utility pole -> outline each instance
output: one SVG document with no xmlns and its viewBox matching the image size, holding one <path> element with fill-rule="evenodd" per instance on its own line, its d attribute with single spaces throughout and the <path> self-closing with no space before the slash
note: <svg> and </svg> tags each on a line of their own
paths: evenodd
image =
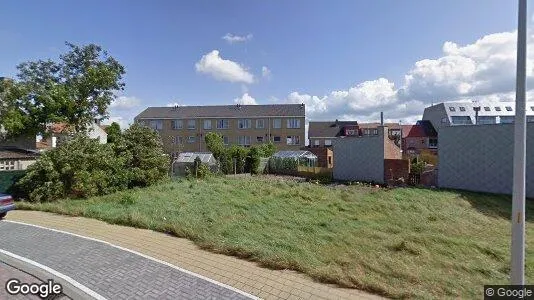
<svg viewBox="0 0 534 300">
<path fill-rule="evenodd" d="M 525 247 L 525 174 L 526 148 L 526 66 L 527 8 L 527 0 L 518 0 L 518 25 L 517 48 L 516 85 L 516 103 L 514 131 L 513 183 L 512 224 L 511 257 L 511 272 L 510 277 L 512 285 L 524 285 Z"/>
</svg>

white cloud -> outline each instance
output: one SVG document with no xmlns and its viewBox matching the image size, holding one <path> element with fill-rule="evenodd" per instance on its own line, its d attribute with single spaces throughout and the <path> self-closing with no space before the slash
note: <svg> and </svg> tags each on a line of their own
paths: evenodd
<svg viewBox="0 0 534 300">
<path fill-rule="evenodd" d="M 272 75 L 271 71 L 267 66 L 263 66 L 262 69 L 262 77 L 267 79 L 271 79 Z"/>
<path fill-rule="evenodd" d="M 401 120 L 404 124 L 413 123 L 421 118 L 425 107 L 431 104 L 445 101 L 488 100 L 513 101 L 515 98 L 516 32 L 504 32 L 487 35 L 472 43 L 462 46 L 452 42 L 445 42 L 442 48 L 443 56 L 433 59 L 425 59 L 415 62 L 413 67 L 408 71 L 399 87 L 395 87 L 394 83 L 384 78 L 362 82 L 346 89 L 331 92 L 325 95 L 311 95 L 299 92 L 291 92 L 282 102 L 289 103 L 305 103 L 308 120 L 347 120 L 352 119 L 363 122 L 376 122 L 380 120 L 380 112 L 384 111 L 384 119 L 397 122 Z M 529 51 L 527 62 L 527 87 L 534 88 L 534 51 Z M 528 36 L 528 48 L 534 48 L 534 36 Z M 534 99 L 534 90 L 527 92 L 527 99 Z"/>
<path fill-rule="evenodd" d="M 258 104 L 255 99 L 256 98 L 251 97 L 248 93 L 244 93 L 241 97 L 237 98 L 234 99 L 234 103 L 238 104 L 247 105 L 256 105 Z"/>
<path fill-rule="evenodd" d="M 250 40 L 254 37 L 253 36 L 252 34 L 243 35 L 245 36 L 234 35 L 230 33 L 228 33 L 221 38 L 231 44 L 249 41 Z"/>
<path fill-rule="evenodd" d="M 203 55 L 201 59 L 195 64 L 196 72 L 207 74 L 213 76 L 215 79 L 224 81 L 248 83 L 249 84 L 254 82 L 254 76 L 248 72 L 246 68 L 240 64 L 230 60 L 224 59 L 220 56 L 218 50 L 213 50 L 207 54 Z"/>
<path fill-rule="evenodd" d="M 183 106 L 183 105 L 177 102 L 169 102 L 171 103 L 167 103 L 166 106 L 167 107 Z"/>
<path fill-rule="evenodd" d="M 141 104 L 141 101 L 137 98 L 135 97 L 119 96 L 109 105 L 110 109 L 129 109 L 137 107 Z"/>
<path fill-rule="evenodd" d="M 109 125 L 114 122 L 118 123 L 121 129 L 125 129 L 128 128 L 133 121 L 133 119 L 131 120 L 127 120 L 126 118 L 119 116 L 111 116 L 110 118 L 102 122 L 102 124 L 107 125 Z"/>
</svg>

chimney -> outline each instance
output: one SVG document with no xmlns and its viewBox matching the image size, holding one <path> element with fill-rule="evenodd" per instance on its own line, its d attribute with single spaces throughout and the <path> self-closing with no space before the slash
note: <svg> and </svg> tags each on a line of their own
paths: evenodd
<svg viewBox="0 0 534 300">
<path fill-rule="evenodd" d="M 384 126 L 383 112 L 380 112 L 380 122 L 381 126 Z"/>
</svg>

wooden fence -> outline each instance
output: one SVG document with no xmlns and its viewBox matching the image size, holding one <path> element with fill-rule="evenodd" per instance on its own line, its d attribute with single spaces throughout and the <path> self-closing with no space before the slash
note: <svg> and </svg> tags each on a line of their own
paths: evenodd
<svg viewBox="0 0 534 300">
<path fill-rule="evenodd" d="M 333 174 L 333 169 L 331 168 L 318 167 L 314 167 L 298 166 L 298 167 L 297 171 L 299 176 L 310 178 L 323 177 L 327 177 L 332 178 Z"/>
</svg>

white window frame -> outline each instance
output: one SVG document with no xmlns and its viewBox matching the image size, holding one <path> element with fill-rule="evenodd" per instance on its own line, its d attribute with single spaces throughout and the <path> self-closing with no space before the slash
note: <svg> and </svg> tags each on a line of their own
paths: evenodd
<svg viewBox="0 0 534 300">
<path fill-rule="evenodd" d="M 154 130 L 162 130 L 163 128 L 163 120 L 151 120 L 149 123 L 149 127 Z"/>
<path fill-rule="evenodd" d="M 176 140 L 175 138 L 176 144 L 183 144 L 183 138 L 180 136 L 176 136 Z"/>
<path fill-rule="evenodd" d="M 229 137 L 227 136 L 222 136 L 223 144 L 225 145 L 229 145 Z"/>
<path fill-rule="evenodd" d="M 212 128 L 212 120 L 210 119 L 207 119 L 203 120 L 203 129 L 206 130 L 211 130 Z"/>
<path fill-rule="evenodd" d="M 320 140 L 317 139 L 313 141 L 313 145 L 317 147 L 321 146 L 320 145 Z"/>
<path fill-rule="evenodd" d="M 196 142 L 196 137 L 194 136 L 188 136 L 187 142 L 188 144 L 192 144 Z"/>
<path fill-rule="evenodd" d="M 330 139 L 325 139 L 324 142 L 325 146 L 332 146 L 332 140 Z"/>
<path fill-rule="evenodd" d="M 265 127 L 265 120 L 263 119 L 257 119 L 256 122 L 256 128 L 259 129 L 264 129 Z M 259 125 L 260 123 L 261 125 L 261 126 Z"/>
<path fill-rule="evenodd" d="M 281 129 L 282 127 L 282 119 L 273 119 L 273 129 Z"/>
<path fill-rule="evenodd" d="M 176 120 L 172 120 L 171 123 L 172 129 L 175 130 L 183 129 L 183 120 L 179 119 L 174 119 Z"/>
<path fill-rule="evenodd" d="M 300 136 L 296 135 L 298 136 L 287 136 L 286 143 L 288 145 L 300 145 Z"/>
<path fill-rule="evenodd" d="M 287 128 L 290 129 L 296 129 L 300 128 L 300 119 L 296 118 L 291 118 L 287 119 Z"/>
<path fill-rule="evenodd" d="M 218 119 L 217 121 L 216 128 L 219 129 L 229 129 L 229 120 L 227 119 Z"/>
<path fill-rule="evenodd" d="M 238 119 L 238 129 L 250 129 L 252 124 L 251 119 Z"/>
<path fill-rule="evenodd" d="M 238 136 L 238 145 L 245 146 L 250 146 L 251 142 L 251 137 L 249 136 Z"/>
<path fill-rule="evenodd" d="M 187 128 L 188 130 L 192 130 L 196 129 L 196 120 L 192 119 L 188 119 L 190 120 L 187 120 Z"/>
</svg>

